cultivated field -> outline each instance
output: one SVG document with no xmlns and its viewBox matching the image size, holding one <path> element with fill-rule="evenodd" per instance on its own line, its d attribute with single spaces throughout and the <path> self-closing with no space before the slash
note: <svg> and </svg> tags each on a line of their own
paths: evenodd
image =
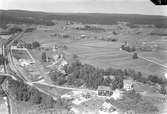
<svg viewBox="0 0 167 114">
<path fill-rule="evenodd" d="M 83 61 L 85 63 L 95 65 L 96 67 L 109 68 L 107 67 L 120 68 L 128 68 L 135 69 L 135 70 L 143 72 L 147 74 L 151 74 L 164 75 L 165 70 L 164 68 L 160 66 L 145 60 L 138 58 L 140 59 L 133 60 L 131 55 L 124 51 L 120 50 L 120 44 L 118 43 L 107 42 L 101 41 L 94 41 L 96 40 L 90 41 L 86 40 L 84 41 L 80 41 L 72 43 L 68 45 L 69 49 L 67 50 L 71 53 L 74 53 L 78 55 L 82 62 Z"/>
<path fill-rule="evenodd" d="M 19 50 L 12 50 L 12 54 L 13 53 L 15 58 L 17 59 L 21 59 L 19 58 L 24 59 L 31 59 L 27 52 L 22 50 L 21 51 Z"/>
<path fill-rule="evenodd" d="M 157 41 L 158 43 L 158 36 L 150 36 L 149 33 L 153 30 L 152 28 L 138 29 L 127 29 L 128 31 L 123 30 L 119 33 L 121 34 L 115 35 L 111 34 L 111 29 L 114 29 L 107 26 L 105 26 L 106 32 L 102 33 L 98 33 L 87 31 L 79 30 L 75 30 L 74 31 L 73 26 L 65 25 L 64 26 L 60 25 L 59 25 L 54 26 L 49 28 L 47 27 L 40 28 L 35 31 L 31 33 L 27 33 L 23 36 L 22 40 L 23 39 L 27 42 L 39 41 L 42 44 L 48 44 L 53 47 L 56 43 L 57 46 L 67 46 L 67 49 L 63 51 L 67 55 L 67 59 L 68 59 L 72 56 L 70 55 L 76 54 L 78 55 L 80 60 L 84 63 L 91 64 L 97 67 L 104 68 L 112 67 L 115 68 L 123 68 L 129 69 L 127 68 L 135 69 L 135 70 L 143 72 L 145 76 L 148 74 L 153 74 L 158 75 L 164 77 L 164 73 L 167 72 L 165 68 L 161 66 L 141 58 L 137 59 L 136 60 L 132 59 L 132 55 L 120 49 L 122 42 L 126 41 L 126 40 L 131 44 L 129 45 L 133 45 L 138 42 L 149 41 Z M 141 52 L 140 55 L 144 57 L 148 57 L 148 59 L 159 62 L 161 64 L 166 64 L 167 60 L 166 57 L 167 54 L 163 52 Z M 101 40 L 101 37 L 105 38 L 108 37 L 112 37 L 118 39 L 118 41 L 117 42 L 105 41 Z M 85 34 L 89 36 L 89 38 L 85 38 L 83 39 L 79 37 L 83 34 Z M 62 38 L 62 34 L 68 34 L 70 38 Z M 57 34 L 54 36 L 52 35 Z"/>
</svg>

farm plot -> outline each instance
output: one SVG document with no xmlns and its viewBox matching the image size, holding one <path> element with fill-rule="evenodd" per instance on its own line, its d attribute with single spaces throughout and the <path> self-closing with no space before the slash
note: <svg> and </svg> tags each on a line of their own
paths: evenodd
<svg viewBox="0 0 167 114">
<path fill-rule="evenodd" d="M 165 51 L 161 52 L 163 51 L 158 51 L 154 52 L 141 52 L 140 55 L 144 57 L 148 58 L 152 60 L 160 63 L 163 64 L 167 63 L 167 52 L 163 52 Z"/>
<path fill-rule="evenodd" d="M 79 40 L 78 42 L 74 42 L 70 44 L 67 44 L 69 48 L 68 49 L 67 51 L 71 52 L 69 53 L 73 53 L 77 54 L 82 62 L 96 66 L 96 67 L 105 68 L 111 67 L 116 68 L 124 68 L 128 69 L 129 68 L 134 69 L 138 71 L 144 72 L 146 74 L 154 74 L 163 76 L 166 71 L 163 67 L 160 66 L 140 58 L 135 60 L 131 58 L 133 56 L 124 51 L 120 50 L 120 43 L 116 43 L 108 42 L 97 40 Z"/>
<path fill-rule="evenodd" d="M 14 55 L 14 56 L 17 60 L 22 59 L 27 59 L 25 60 L 31 59 L 29 55 L 26 51 L 20 50 L 22 51 L 18 50 L 12 50 L 12 52 Z"/>
<path fill-rule="evenodd" d="M 96 66 L 96 67 L 105 68 L 111 67 L 116 68 L 127 68 L 125 69 L 131 68 L 142 72 L 146 74 L 154 74 L 159 75 L 164 77 L 164 73 L 167 71 L 163 67 L 149 61 L 142 59 L 138 58 L 140 59 L 133 60 L 131 55 L 126 52 L 122 50 L 120 50 L 121 44 L 121 42 L 109 42 L 100 40 L 90 39 L 86 39 L 74 40 L 71 38 L 65 39 L 61 39 L 56 37 L 52 37 L 51 34 L 55 33 L 55 30 L 45 32 L 43 31 L 38 30 L 30 34 L 26 34 L 22 39 L 23 39 L 27 42 L 38 41 L 41 43 L 45 43 L 52 45 L 64 45 L 68 47 L 65 51 L 68 55 L 68 57 L 72 57 L 70 55 L 74 54 L 78 55 L 79 59 L 84 63 L 90 64 Z M 167 61 L 163 54 L 156 54 L 154 53 L 155 58 L 151 58 L 152 54 L 148 52 L 145 53 L 138 53 L 145 57 L 146 56 L 148 56 L 150 60 L 151 59 L 155 59 L 161 60 L 163 64 Z M 122 39 L 125 35 L 120 34 L 123 35 L 118 39 Z M 127 35 L 125 39 L 130 37 L 130 35 Z"/>
</svg>

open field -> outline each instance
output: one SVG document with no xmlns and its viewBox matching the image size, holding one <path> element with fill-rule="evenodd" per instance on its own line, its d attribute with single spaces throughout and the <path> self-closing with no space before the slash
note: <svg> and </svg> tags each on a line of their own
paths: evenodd
<svg viewBox="0 0 167 114">
<path fill-rule="evenodd" d="M 70 26 L 65 25 L 66 29 L 65 28 L 64 30 L 62 25 L 58 25 L 51 27 L 47 27 L 43 29 L 40 28 L 35 31 L 31 33 L 25 33 L 25 34 L 22 39 L 23 41 L 23 39 L 27 42 L 39 41 L 42 44 L 48 44 L 53 47 L 56 43 L 57 46 L 67 46 L 67 49 L 63 51 L 67 55 L 67 59 L 71 57 L 71 55 L 76 54 L 78 55 L 80 60 L 84 63 L 90 64 L 101 68 L 107 68 L 109 67 L 127 69 L 129 68 L 134 69 L 137 71 L 143 72 L 144 76 L 151 74 L 160 75 L 158 76 L 164 77 L 164 73 L 166 73 L 167 71 L 165 68 L 159 65 L 143 59 L 141 58 L 134 60 L 132 59 L 132 55 L 122 50 L 120 50 L 121 43 L 127 40 L 132 45 L 136 43 L 136 41 L 138 42 L 149 41 L 153 40 L 158 42 L 161 38 L 158 40 L 159 37 L 154 35 L 155 36 L 147 35 L 153 30 L 152 28 L 140 29 L 131 29 L 130 28 L 129 33 L 126 31 L 116 35 L 111 34 L 111 31 L 109 26 L 105 33 L 96 33 L 88 31 L 78 30 L 80 31 L 73 30 L 71 26 L 69 25 Z M 164 64 L 167 62 L 166 57 L 166 53 L 162 52 L 157 53 L 155 52 L 141 52 L 140 55 L 154 61 Z M 116 41 L 118 42 L 112 42 L 100 40 L 101 37 L 109 37 L 107 36 L 113 37 L 120 40 Z M 52 35 L 56 33 L 57 34 L 63 33 L 61 34 L 68 34 L 70 38 L 63 38 L 58 35 L 54 36 Z M 83 34 L 89 35 L 89 38 L 83 39 L 78 38 Z M 140 34 L 136 34 L 134 31 L 140 32 Z M 34 52 L 33 55 L 37 58 L 38 58 Z"/>
<path fill-rule="evenodd" d="M 31 59 L 27 52 L 22 50 L 21 51 L 19 50 L 12 50 L 13 53 L 15 58 L 17 59 L 21 59 L 19 58 L 24 59 Z"/>
<path fill-rule="evenodd" d="M 76 53 L 83 62 L 94 65 L 98 67 L 106 68 L 110 67 L 119 68 L 131 68 L 136 70 L 139 71 L 150 74 L 159 74 L 164 75 L 165 70 L 164 68 L 160 66 L 150 62 L 142 59 L 138 59 L 134 60 L 132 59 L 132 55 L 130 55 L 124 51 L 123 51 L 119 49 L 120 45 L 121 44 L 116 43 L 99 41 L 94 41 L 96 40 L 91 41 L 85 40 L 87 41 L 80 41 L 73 43 L 72 43 L 67 47 L 69 47 L 68 51 L 72 53 Z"/>
<path fill-rule="evenodd" d="M 143 55 L 141 56 L 146 57 L 150 59 L 158 62 L 165 65 L 166 63 L 167 65 L 167 52 L 161 51 L 156 51 L 154 52 L 141 52 L 140 55 Z"/>
</svg>

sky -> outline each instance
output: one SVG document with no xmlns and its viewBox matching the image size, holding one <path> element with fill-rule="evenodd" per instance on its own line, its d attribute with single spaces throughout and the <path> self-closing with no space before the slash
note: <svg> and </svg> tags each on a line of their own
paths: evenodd
<svg viewBox="0 0 167 114">
<path fill-rule="evenodd" d="M 0 9 L 18 9 L 34 11 L 56 12 L 60 12 L 69 13 L 67 12 L 74 13 L 112 13 L 131 14 L 137 14 L 156 15 L 163 15 L 167 16 L 167 6 L 156 6 L 151 3 L 150 0 L 0 0 Z"/>
</svg>

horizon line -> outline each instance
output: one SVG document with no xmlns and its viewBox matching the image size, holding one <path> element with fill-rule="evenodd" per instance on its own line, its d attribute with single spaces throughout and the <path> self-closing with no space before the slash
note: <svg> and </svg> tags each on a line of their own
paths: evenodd
<svg viewBox="0 0 167 114">
<path fill-rule="evenodd" d="M 151 16 L 158 16 L 167 17 L 167 15 L 159 15 L 155 14 L 155 15 L 154 14 L 150 14 L 136 13 L 110 13 L 106 12 L 108 13 L 104 12 L 87 12 L 85 11 L 81 12 L 83 11 L 79 12 L 59 12 L 61 11 L 57 12 L 55 11 L 51 12 L 53 11 L 49 11 L 35 10 L 21 9 L 0 9 L 1 10 L 2 10 L 6 11 L 4 10 L 9 11 L 21 11 L 36 12 L 44 13 L 57 14 L 55 13 L 60 14 L 116 14 L 129 15 L 127 14 L 132 15 L 140 15 Z"/>
</svg>

